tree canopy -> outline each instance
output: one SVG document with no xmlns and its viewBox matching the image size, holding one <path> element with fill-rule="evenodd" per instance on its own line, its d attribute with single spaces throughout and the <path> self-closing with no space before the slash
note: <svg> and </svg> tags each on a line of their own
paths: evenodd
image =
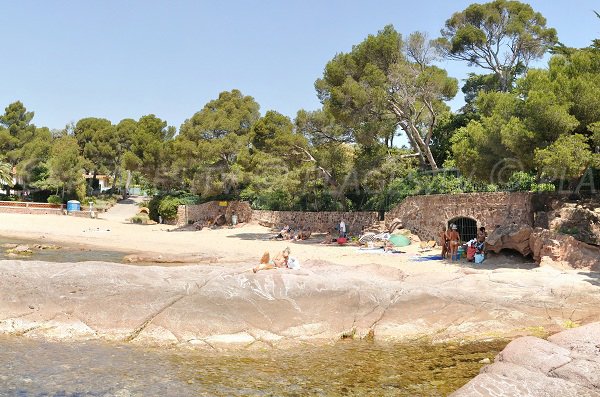
<svg viewBox="0 0 600 397">
<path fill-rule="evenodd" d="M 508 0 L 496 0 L 485 4 L 471 4 L 465 10 L 455 13 L 446 21 L 445 26 L 441 31 L 442 36 L 437 41 L 438 46 L 443 50 L 448 58 L 467 62 L 471 66 L 476 66 L 490 71 L 497 77 L 501 91 L 509 91 L 516 77 L 524 73 L 531 61 L 540 58 L 553 46 L 558 42 L 556 29 L 546 27 L 546 20 L 539 12 L 535 12 L 529 4 Z"/>
</svg>

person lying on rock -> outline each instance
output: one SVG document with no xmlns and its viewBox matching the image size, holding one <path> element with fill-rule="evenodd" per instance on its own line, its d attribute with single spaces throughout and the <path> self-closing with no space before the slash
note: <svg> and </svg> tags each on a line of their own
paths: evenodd
<svg viewBox="0 0 600 397">
<path fill-rule="evenodd" d="M 270 255 L 268 251 L 263 254 L 260 261 L 260 264 L 252 269 L 254 273 L 260 270 L 264 270 L 278 268 L 284 268 L 288 266 L 289 255 L 291 250 L 287 246 L 283 251 L 279 252 L 273 259 L 270 259 Z"/>
</svg>

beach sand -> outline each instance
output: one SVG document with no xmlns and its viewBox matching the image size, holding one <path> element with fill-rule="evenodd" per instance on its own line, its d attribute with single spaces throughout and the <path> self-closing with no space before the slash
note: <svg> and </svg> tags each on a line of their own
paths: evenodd
<svg viewBox="0 0 600 397">
<path fill-rule="evenodd" d="M 440 253 L 439 247 L 421 254 L 418 243 L 400 249 L 406 253 L 396 254 L 377 252 L 367 252 L 355 246 L 324 245 L 319 243 L 324 239 L 320 234 L 305 241 L 277 241 L 269 238 L 275 235 L 270 229 L 255 224 L 245 224 L 240 227 L 211 229 L 178 231 L 175 226 L 159 224 L 155 225 L 137 225 L 114 217 L 96 219 L 67 216 L 0 213 L 0 236 L 19 238 L 42 242 L 119 251 L 129 254 L 180 255 L 184 256 L 197 255 L 219 257 L 218 263 L 241 263 L 256 264 L 264 251 L 274 253 L 290 246 L 293 256 L 302 262 L 317 260 L 322 260 L 343 265 L 376 264 L 390 266 L 412 272 L 439 270 L 451 271 L 455 266 L 439 260 L 414 262 L 410 259 L 420 255 L 428 256 Z"/>
</svg>

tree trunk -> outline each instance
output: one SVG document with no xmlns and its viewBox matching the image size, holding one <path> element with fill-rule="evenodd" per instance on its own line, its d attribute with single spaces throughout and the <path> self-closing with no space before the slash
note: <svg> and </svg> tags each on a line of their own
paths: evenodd
<svg viewBox="0 0 600 397">
<path fill-rule="evenodd" d="M 125 184 L 125 188 L 123 194 L 123 198 L 125 199 L 128 197 L 129 193 L 129 188 L 131 180 L 132 175 L 131 174 L 131 170 L 127 170 L 127 176 Z"/>
</svg>

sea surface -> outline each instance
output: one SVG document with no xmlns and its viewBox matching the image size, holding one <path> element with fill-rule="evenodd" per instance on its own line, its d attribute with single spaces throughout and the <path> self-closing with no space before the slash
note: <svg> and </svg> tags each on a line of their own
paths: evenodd
<svg viewBox="0 0 600 397">
<path fill-rule="evenodd" d="M 52 262 L 68 262 L 101 261 L 106 262 L 121 263 L 125 255 L 123 252 L 83 248 L 61 244 L 55 244 L 60 248 L 56 249 L 42 249 L 34 248 L 35 244 L 46 245 L 54 245 L 44 240 L 35 241 L 11 238 L 0 236 L 0 260 L 6 259 L 21 260 L 30 260 Z M 9 248 L 2 246 L 6 244 L 21 244 L 31 246 L 33 253 L 30 255 L 7 256 L 6 251 Z"/>
<path fill-rule="evenodd" d="M 300 348 L 283 350 L 219 352 L 215 351 L 147 348 L 130 345 L 120 345 L 97 341 L 70 343 L 56 343 L 17 337 L 0 337 L 0 396 L 60 396 L 64 397 L 105 396 L 341 396 L 446 396 L 475 376 L 483 365 L 480 361 L 486 358 L 492 359 L 507 343 L 501 341 L 467 344 L 386 344 L 364 341 L 349 340 L 326 346 L 305 346 Z"/>
</svg>

